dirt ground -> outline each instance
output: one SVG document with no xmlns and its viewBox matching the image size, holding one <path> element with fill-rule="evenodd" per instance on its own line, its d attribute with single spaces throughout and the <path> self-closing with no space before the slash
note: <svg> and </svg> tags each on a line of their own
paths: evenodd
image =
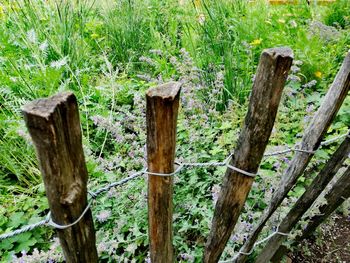
<svg viewBox="0 0 350 263">
<path fill-rule="evenodd" d="M 296 263 L 318 263 L 322 262 L 327 263 L 350 263 L 350 218 L 342 215 L 334 215 L 330 224 L 326 223 L 321 225 L 319 229 L 321 233 L 318 237 L 312 237 L 302 242 L 294 252 L 289 254 L 289 262 Z"/>
</svg>

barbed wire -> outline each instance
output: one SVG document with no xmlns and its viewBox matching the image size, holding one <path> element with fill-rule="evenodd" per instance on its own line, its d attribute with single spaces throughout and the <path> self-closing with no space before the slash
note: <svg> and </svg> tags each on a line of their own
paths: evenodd
<svg viewBox="0 0 350 263">
<path fill-rule="evenodd" d="M 254 177 L 258 174 L 247 172 L 228 163 L 234 155 L 231 152 L 228 157 L 222 162 L 175 162 L 178 166 L 173 173 L 161 173 L 151 172 L 146 168 L 118 181 L 106 185 L 96 190 L 95 192 L 89 191 L 88 192 L 92 199 L 96 199 L 100 195 L 105 192 L 107 192 L 111 189 L 124 184 L 145 174 L 156 176 L 163 176 L 161 177 L 173 176 L 179 173 L 183 168 L 192 167 L 208 167 L 212 166 L 216 167 L 220 166 L 224 166 L 246 176 Z M 78 223 L 79 223 L 86 213 L 91 208 L 92 200 L 89 200 L 87 205 L 79 217 L 72 223 L 65 225 L 58 224 L 53 221 L 50 212 L 46 215 L 45 219 L 35 223 L 27 225 L 21 228 L 8 233 L 2 234 L 0 236 L 0 241 L 33 230 L 38 227 L 47 226 L 59 229 L 66 229 L 73 226 Z M 311 151 L 297 148 L 298 147 L 290 148 L 288 146 L 286 150 L 265 153 L 264 157 L 274 156 L 296 151 L 310 154 L 314 154 L 318 150 L 324 146 L 332 143 L 346 137 L 350 137 L 350 129 L 348 132 L 338 136 L 322 142 L 316 150 Z M 265 242 L 273 236 L 277 234 L 288 235 L 277 231 L 273 233 L 261 241 L 257 242 L 250 252 L 247 253 L 251 254 L 255 246 Z M 231 261 L 224 261 L 220 263 L 229 262 L 233 262 Z M 245 252 L 237 252 L 239 254 Z"/>
</svg>

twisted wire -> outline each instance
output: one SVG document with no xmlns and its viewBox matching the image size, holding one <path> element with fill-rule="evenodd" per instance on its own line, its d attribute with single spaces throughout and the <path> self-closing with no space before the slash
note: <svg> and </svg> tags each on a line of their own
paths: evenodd
<svg viewBox="0 0 350 263">
<path fill-rule="evenodd" d="M 26 232 L 31 231 L 36 228 L 46 225 L 47 225 L 50 219 L 47 217 L 43 220 L 39 221 L 39 222 L 28 225 L 25 226 L 12 232 L 7 233 L 0 235 L 0 240 L 3 240 Z"/>
<path fill-rule="evenodd" d="M 240 254 L 249 256 L 250 255 L 252 254 L 255 248 L 261 244 L 266 242 L 276 235 L 290 236 L 289 235 L 288 233 L 278 232 L 280 231 L 275 231 L 263 239 L 255 243 L 249 252 L 244 252 L 240 251 L 235 254 L 233 258 L 227 260 L 221 261 L 218 262 L 221 263 L 230 263 L 235 262 L 235 261 Z"/>
<path fill-rule="evenodd" d="M 178 166 L 174 172 L 168 173 L 161 173 L 151 172 L 146 168 L 116 182 L 111 183 L 100 188 L 95 191 L 96 192 L 88 191 L 88 193 L 92 199 L 96 199 L 101 194 L 108 191 L 112 188 L 125 184 L 130 181 L 139 177 L 144 174 L 155 176 L 160 176 L 164 177 L 169 176 L 173 176 L 181 171 L 184 167 L 208 167 L 212 166 L 216 167 L 220 166 L 224 166 L 246 176 L 254 177 L 258 174 L 248 172 L 229 164 L 230 159 L 234 156 L 232 152 L 224 161 L 220 162 L 191 162 L 175 162 Z M 11 232 L 5 233 L 0 235 L 0 241 L 26 232 L 31 231 L 36 228 L 44 226 L 50 226 L 54 228 L 61 229 L 66 229 L 75 225 L 80 222 L 80 221 L 91 207 L 92 201 L 89 201 L 87 205 L 79 217 L 72 223 L 65 225 L 61 225 L 54 222 L 51 217 L 50 211 L 44 219 L 36 223 L 30 224 L 18 229 Z M 288 148 L 285 150 L 272 152 L 263 154 L 265 157 L 289 153 L 290 152 L 297 151 L 306 153 L 310 154 L 314 154 L 317 150 L 324 146 L 332 143 L 346 137 L 350 138 L 350 129 L 348 132 L 344 134 L 338 136 L 325 141 L 321 142 L 320 146 L 315 150 L 311 151 L 297 148 Z M 274 235 L 278 234 L 283 235 L 289 235 L 278 231 L 273 233 L 269 236 L 261 241 L 256 243 L 253 247 L 249 254 L 251 254 L 254 247 L 268 240 Z M 221 263 L 231 262 L 233 261 L 221 261 Z M 246 253 L 244 252 L 237 252 L 240 253 Z"/>
</svg>

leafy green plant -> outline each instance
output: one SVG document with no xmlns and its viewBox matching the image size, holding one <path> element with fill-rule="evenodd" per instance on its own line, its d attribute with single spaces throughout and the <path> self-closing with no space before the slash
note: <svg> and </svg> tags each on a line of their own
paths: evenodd
<svg viewBox="0 0 350 263">
<path fill-rule="evenodd" d="M 0 229 L 3 231 L 9 231 L 14 230 L 28 224 L 35 223 L 41 220 L 47 210 L 47 201 L 41 189 L 35 192 L 35 199 L 30 199 L 24 194 L 17 196 L 16 198 L 18 202 L 17 206 L 11 206 L 11 202 L 8 202 L 11 197 L 2 195 L 1 202 L 4 206 L 0 207 L 1 214 L 0 219 Z M 49 245 L 46 240 L 52 235 L 52 231 L 43 228 L 39 228 L 32 231 L 28 232 L 3 240 L 0 245 L 1 260 L 6 261 L 10 261 L 13 255 L 19 255 L 22 253 L 32 253 L 34 248 L 39 247 L 42 249 L 47 249 Z M 7 198 L 7 202 L 3 201 Z"/>
</svg>

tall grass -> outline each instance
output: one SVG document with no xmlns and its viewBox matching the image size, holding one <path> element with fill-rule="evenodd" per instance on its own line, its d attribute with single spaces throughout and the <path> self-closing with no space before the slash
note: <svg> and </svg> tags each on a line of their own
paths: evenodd
<svg viewBox="0 0 350 263">
<path fill-rule="evenodd" d="M 349 26 L 350 26 L 350 16 L 349 18 L 350 10 L 350 2 L 346 0 L 337 0 L 335 4 L 330 6 L 329 10 L 326 14 L 325 19 L 325 23 L 330 26 L 334 26 L 339 27 L 344 29 L 345 28 Z"/>
<path fill-rule="evenodd" d="M 200 5 L 196 4 L 194 5 L 197 15 L 196 14 L 197 21 L 193 20 L 185 24 L 187 33 L 186 37 L 192 39 L 185 42 L 190 43 L 188 47 L 201 69 L 204 69 L 205 75 L 208 83 L 211 84 L 215 81 L 215 75 L 221 71 L 224 75 L 224 84 L 225 88 L 223 92 L 220 96 L 224 105 L 230 99 L 235 98 L 243 103 L 249 92 L 249 86 L 253 73 L 253 63 L 251 53 L 247 43 L 241 35 L 240 25 L 247 14 L 247 6 L 246 1 L 213 1 L 201 1 Z"/>
<path fill-rule="evenodd" d="M 148 17 L 144 13 L 150 13 L 142 1 L 129 1 L 123 0 L 115 3 L 114 8 L 107 10 L 103 17 L 106 32 L 106 36 L 108 39 L 108 45 L 110 48 L 110 56 L 115 64 L 123 64 L 137 61 L 140 56 L 146 51 L 150 49 L 150 45 L 152 38 L 151 30 Z"/>
<path fill-rule="evenodd" d="M 88 14 L 82 12 L 83 8 L 73 9 L 69 2 L 65 4 L 62 2 L 55 5 L 38 1 L 12 1 L 7 4 L 7 14 L 6 21 L 1 21 L 0 45 L 4 47 L 0 52 L 1 61 L 0 70 L 1 85 L 0 106 L 0 112 L 1 132 L 0 141 L 1 179 L 8 183 L 4 185 L 10 185 L 17 181 L 18 185 L 24 187 L 23 190 L 36 185 L 40 182 L 40 174 L 37 168 L 37 164 L 33 149 L 18 133 L 25 135 L 25 129 L 22 120 L 20 107 L 30 100 L 51 95 L 59 89 L 62 82 L 69 77 L 70 73 L 61 67 L 56 67 L 51 63 L 59 61 L 63 64 L 67 61 L 71 62 L 72 69 L 81 63 L 82 56 L 86 56 L 81 32 L 76 33 L 77 25 Z"/>
<path fill-rule="evenodd" d="M 166 49 L 181 48 L 181 20 L 180 16 L 182 11 L 176 2 L 168 1 L 158 1 L 154 0 L 140 1 L 121 0 L 111 5 L 102 6 L 102 13 L 101 13 L 106 40 L 105 44 L 110 58 L 113 63 L 123 67 L 129 63 L 137 64 L 139 57 L 145 54 L 151 49 Z M 136 65 L 135 69 L 139 68 Z"/>
<path fill-rule="evenodd" d="M 69 89 L 76 91 L 84 107 L 83 126 L 85 137 L 90 138 L 89 106 L 97 93 L 93 86 L 103 71 L 106 57 L 112 68 L 125 72 L 131 78 L 144 69 L 138 58 L 148 54 L 149 49 L 160 49 L 176 56 L 181 56 L 179 49 L 186 48 L 201 71 L 207 85 L 214 87 L 219 75 L 223 75 L 223 90 L 217 94 L 219 100 L 218 109 L 223 110 L 230 99 L 234 99 L 241 103 L 245 101 L 250 91 L 253 75 L 262 49 L 273 46 L 289 45 L 294 49 L 296 59 L 302 59 L 303 83 L 315 78 L 315 72 L 321 72 L 322 76 L 331 78 L 350 42 L 348 34 L 343 34 L 336 40 L 326 41 L 319 35 L 310 36 L 308 20 L 312 20 L 316 12 L 302 1 L 296 6 L 282 6 L 271 8 L 263 1 L 258 1 L 253 5 L 244 0 L 234 1 L 194 1 L 181 6 L 177 2 L 148 0 L 140 1 L 123 0 L 113 3 L 106 1 L 65 1 L 25 1 L 7 2 L 7 16 L 2 16 L 0 40 L 3 47 L 0 52 L 2 58 L 0 74 L 3 93 L 0 99 L 2 110 L 0 114 L 3 123 L 1 143 L 9 148 L 17 149 L 23 140 L 12 132 L 17 129 L 21 116 L 19 111 L 13 110 L 29 100 L 50 95 L 59 90 Z M 3 174 L 17 173 L 23 182 L 32 180 L 38 173 L 32 173 L 26 181 L 25 169 L 15 169 L 13 158 L 3 156 Z M 167 65 L 169 60 L 165 58 L 157 74 L 164 72 L 166 77 L 171 77 L 172 72 Z M 326 22 L 332 24 L 329 19 L 340 13 L 332 7 L 326 10 Z M 22 161 L 22 165 L 32 166 L 33 154 L 25 154 L 30 157 L 27 163 Z M 339 0 L 337 5 L 348 7 L 346 2 Z M 10 119 L 14 121 L 11 125 Z"/>
</svg>

